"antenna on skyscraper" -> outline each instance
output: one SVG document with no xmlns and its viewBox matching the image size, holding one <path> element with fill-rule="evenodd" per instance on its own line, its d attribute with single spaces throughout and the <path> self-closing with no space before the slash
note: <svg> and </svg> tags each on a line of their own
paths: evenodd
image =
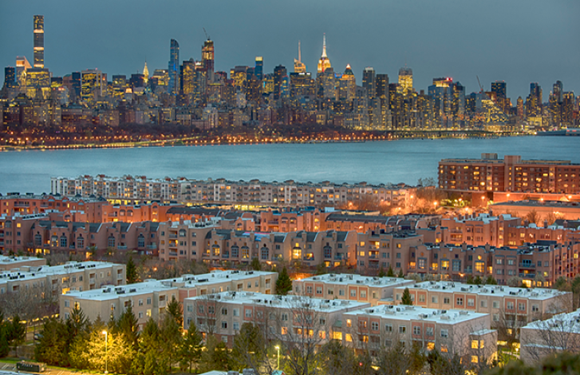
<svg viewBox="0 0 580 375">
<path fill-rule="evenodd" d="M 203 30 L 208 41 L 209 39 L 210 41 L 210 38 L 205 29 L 204 27 Z"/>
</svg>

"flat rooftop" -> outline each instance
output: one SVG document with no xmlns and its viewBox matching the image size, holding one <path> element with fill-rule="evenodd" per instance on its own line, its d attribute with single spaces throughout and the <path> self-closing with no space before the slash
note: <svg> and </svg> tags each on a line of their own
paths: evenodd
<svg viewBox="0 0 580 375">
<path fill-rule="evenodd" d="M 303 308 L 323 312 L 336 312 L 347 309 L 358 309 L 370 306 L 369 303 L 346 300 L 336 300 L 322 299 L 303 296 L 294 296 L 290 295 L 286 296 L 248 292 L 224 292 L 208 295 L 186 298 L 185 301 L 207 300 L 208 299 L 221 301 L 223 303 L 230 303 L 242 305 L 262 305 L 267 306 L 292 309 Z"/>
<path fill-rule="evenodd" d="M 372 277 L 355 274 L 326 274 L 309 277 L 299 281 L 303 282 L 323 282 L 328 284 L 345 285 L 360 284 L 375 287 L 393 287 L 407 285 L 412 283 L 415 281 L 402 278 L 390 277 Z"/>
<path fill-rule="evenodd" d="M 521 328 L 522 329 L 552 330 L 555 330 L 559 334 L 568 332 L 577 334 L 580 333 L 580 309 L 569 313 L 564 313 L 556 315 L 549 319 L 545 320 L 540 320 L 532 322 Z"/>
<path fill-rule="evenodd" d="M 505 297 L 516 296 L 520 298 L 527 298 L 533 300 L 545 300 L 568 294 L 570 292 L 562 292 L 554 289 L 536 288 L 523 288 L 495 285 L 476 285 L 445 281 L 427 281 L 408 286 L 409 290 L 418 289 L 432 292 L 455 293 L 470 293 L 488 296 L 498 296 Z"/>
<path fill-rule="evenodd" d="M 149 280 L 144 282 L 128 285 L 116 286 L 108 285 L 101 288 L 79 292 L 80 291 L 70 291 L 65 295 L 81 300 L 103 301 L 119 299 L 119 297 L 144 295 L 159 292 L 177 290 L 176 286 L 156 280 Z"/>
<path fill-rule="evenodd" d="M 8 256 L 0 255 L 0 264 L 4 266 L 7 265 L 13 265 L 17 267 L 23 264 L 28 263 L 32 261 L 40 261 L 44 260 L 43 258 L 39 258 L 28 256 Z"/>
<path fill-rule="evenodd" d="M 0 284 L 3 283 L 16 280 L 25 281 L 45 278 L 48 276 L 65 276 L 68 274 L 72 274 L 87 269 L 96 269 L 94 270 L 104 269 L 121 265 L 116 263 L 92 261 L 81 262 L 71 261 L 63 265 L 53 266 L 41 265 L 43 266 L 20 266 L 19 269 L 13 269 L 0 272 Z"/>
<path fill-rule="evenodd" d="M 387 319 L 393 319 L 407 321 L 421 320 L 441 324 L 450 324 L 462 322 L 484 317 L 490 314 L 479 313 L 463 310 L 442 310 L 418 307 L 419 306 L 389 305 L 380 305 L 374 307 L 353 311 L 345 313 L 345 316 L 372 316 Z"/>
</svg>

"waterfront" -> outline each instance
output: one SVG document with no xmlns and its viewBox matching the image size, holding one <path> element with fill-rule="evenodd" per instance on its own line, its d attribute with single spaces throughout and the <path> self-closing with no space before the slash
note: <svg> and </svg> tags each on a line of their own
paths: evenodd
<svg viewBox="0 0 580 375">
<path fill-rule="evenodd" d="M 520 155 L 525 159 L 562 159 L 580 163 L 580 137 L 504 137 L 493 139 L 441 139 L 437 140 L 419 139 L 354 143 L 278 144 L 163 147 L 95 149 L 5 152 L 0 153 L 0 192 L 41 193 L 50 191 L 50 177 L 105 174 L 109 176 L 136 175 L 145 175 L 151 178 L 176 177 L 181 176 L 194 179 L 223 178 L 234 180 L 249 180 L 255 178 L 266 181 L 282 181 L 290 179 L 302 182 L 330 181 L 335 183 L 364 181 L 375 184 L 384 183 L 399 183 L 416 184 L 419 178 L 437 176 L 437 163 L 444 158 L 478 158 L 482 152 L 498 153 L 500 159 L 504 155 Z"/>
</svg>

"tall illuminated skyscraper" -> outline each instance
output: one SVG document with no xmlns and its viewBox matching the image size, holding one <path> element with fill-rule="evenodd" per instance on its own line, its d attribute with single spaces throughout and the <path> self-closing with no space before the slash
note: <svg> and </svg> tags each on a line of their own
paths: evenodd
<svg viewBox="0 0 580 375">
<path fill-rule="evenodd" d="M 255 59 L 255 69 L 254 73 L 259 80 L 263 80 L 263 57 L 261 56 L 257 56 Z"/>
<path fill-rule="evenodd" d="M 179 84 L 179 45 L 177 41 L 171 38 L 170 49 L 170 58 L 168 66 L 169 78 L 168 93 L 175 95 L 179 92 L 180 85 Z"/>
<path fill-rule="evenodd" d="M 366 90 L 367 96 L 370 99 L 374 98 L 376 94 L 376 83 L 375 72 L 374 68 L 370 67 L 366 67 L 363 72 L 363 76 L 362 85 Z"/>
<path fill-rule="evenodd" d="M 34 68 L 44 68 L 44 17 L 41 15 L 35 15 L 34 18 Z"/>
<path fill-rule="evenodd" d="M 144 83 L 147 84 L 149 79 L 149 72 L 148 68 L 147 63 L 146 61 L 144 67 L 142 75 L 143 74 Z"/>
<path fill-rule="evenodd" d="M 214 42 L 208 38 L 204 43 L 202 50 L 202 57 L 203 67 L 207 72 L 209 81 L 213 83 L 214 65 Z"/>
<path fill-rule="evenodd" d="M 302 63 L 301 59 L 301 55 L 300 40 L 298 43 L 298 59 L 294 59 L 294 72 L 297 73 L 305 73 L 306 71 L 306 67 L 304 63 Z"/>
<path fill-rule="evenodd" d="M 332 67 L 330 61 L 327 56 L 326 47 L 326 38 L 324 33 L 323 40 L 323 49 L 321 57 L 319 60 L 317 69 L 317 73 L 320 74 L 324 72 L 327 69 Z"/>
<path fill-rule="evenodd" d="M 103 73 L 97 69 L 89 69 L 81 72 L 81 99 L 90 103 L 94 103 L 95 99 L 103 95 L 103 90 L 106 84 L 106 79 L 104 79 Z"/>
<path fill-rule="evenodd" d="M 413 73 L 411 68 L 404 67 L 399 70 L 398 92 L 404 95 L 408 95 L 408 94 L 413 92 Z"/>
</svg>

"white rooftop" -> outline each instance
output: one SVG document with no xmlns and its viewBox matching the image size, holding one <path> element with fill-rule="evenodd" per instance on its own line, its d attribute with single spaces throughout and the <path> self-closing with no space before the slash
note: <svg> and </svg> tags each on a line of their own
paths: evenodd
<svg viewBox="0 0 580 375">
<path fill-rule="evenodd" d="M 17 269 L 13 269 L 5 271 L 0 271 L 0 284 L 16 280 L 24 280 L 22 281 L 44 278 L 48 276 L 60 275 L 64 276 L 88 269 L 102 269 L 120 265 L 116 263 L 92 261 L 81 262 L 71 261 L 63 265 L 53 266 L 41 265 L 43 266 L 21 266 Z"/>
<path fill-rule="evenodd" d="M 222 292 L 220 293 L 186 298 L 185 301 L 205 300 L 210 299 L 220 300 L 224 303 L 230 303 L 243 305 L 248 304 L 271 306 L 282 308 L 294 309 L 299 308 L 307 308 L 317 311 L 334 312 L 346 309 L 358 309 L 370 306 L 369 303 L 360 302 L 348 300 L 328 300 L 303 296 L 294 296 L 290 295 L 286 296 L 248 292 Z"/>
<path fill-rule="evenodd" d="M 446 293 L 454 293 L 459 292 L 490 296 L 516 296 L 526 298 L 533 300 L 546 300 L 569 293 L 552 289 L 536 288 L 521 288 L 498 285 L 480 285 L 466 284 L 457 282 L 441 281 L 427 281 L 408 286 L 409 289 L 421 289 L 430 291 L 434 291 Z"/>
<path fill-rule="evenodd" d="M 558 332 L 580 333 L 580 309 L 577 310 L 569 313 L 564 313 L 556 315 L 549 319 L 543 321 L 539 320 L 532 322 L 521 328 L 523 329 L 552 330 Z"/>
<path fill-rule="evenodd" d="M 121 297 L 134 296 L 166 291 L 177 290 L 177 287 L 161 281 L 155 280 L 149 280 L 144 282 L 133 284 L 118 286 L 107 285 L 99 289 L 96 289 L 79 292 L 80 291 L 70 291 L 65 295 L 77 299 L 91 300 L 98 301 L 113 300 Z"/>
<path fill-rule="evenodd" d="M 42 260 L 42 258 L 38 258 L 29 256 L 8 256 L 0 255 L 0 264 L 4 265 L 8 264 L 12 264 L 15 266 L 32 261 Z"/>
<path fill-rule="evenodd" d="M 388 319 L 404 320 L 405 321 L 422 320 L 442 324 L 448 324 L 468 321 L 473 319 L 482 318 L 490 314 L 479 313 L 463 310 L 442 310 L 426 308 L 415 306 L 398 305 L 394 306 L 390 305 L 380 305 L 377 306 L 349 312 L 344 314 L 346 316 L 350 315 L 355 316 L 362 315 L 369 316 L 367 315 Z"/>
<path fill-rule="evenodd" d="M 363 284 L 369 286 L 376 286 L 380 287 L 389 286 L 399 286 L 411 284 L 415 281 L 402 278 L 390 277 L 372 277 L 355 274 L 324 274 L 302 279 L 299 281 L 305 282 L 314 281 L 340 285 Z"/>
</svg>

